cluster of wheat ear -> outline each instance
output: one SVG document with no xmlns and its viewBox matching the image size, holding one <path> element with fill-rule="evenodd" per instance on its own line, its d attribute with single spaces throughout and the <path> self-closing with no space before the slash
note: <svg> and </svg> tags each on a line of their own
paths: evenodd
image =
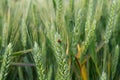
<svg viewBox="0 0 120 80">
<path fill-rule="evenodd" d="M 120 50 L 119 52 L 120 46 L 120 36 L 119 38 L 120 30 L 120 0 L 0 0 L 0 80 L 120 80 Z"/>
</svg>

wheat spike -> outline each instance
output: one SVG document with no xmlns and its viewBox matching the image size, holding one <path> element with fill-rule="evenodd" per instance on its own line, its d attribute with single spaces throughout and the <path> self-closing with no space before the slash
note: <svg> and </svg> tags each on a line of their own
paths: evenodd
<svg viewBox="0 0 120 80">
<path fill-rule="evenodd" d="M 0 80 L 5 80 L 7 76 L 9 67 L 11 63 L 12 59 L 12 55 L 11 57 L 12 53 L 12 44 L 10 42 L 9 45 L 7 47 L 3 56 L 3 60 L 1 61 L 3 61 L 1 67 L 0 76 Z"/>
</svg>

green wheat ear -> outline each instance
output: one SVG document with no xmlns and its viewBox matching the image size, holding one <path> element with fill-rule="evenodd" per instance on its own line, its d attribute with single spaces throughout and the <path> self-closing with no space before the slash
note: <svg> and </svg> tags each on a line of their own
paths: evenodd
<svg viewBox="0 0 120 80">
<path fill-rule="evenodd" d="M 118 44 L 115 48 L 115 51 L 112 57 L 112 68 L 111 66 L 112 74 L 112 80 L 114 78 L 117 67 L 118 62 L 119 58 L 119 47 Z"/>
<path fill-rule="evenodd" d="M 87 36 L 86 34 L 86 38 L 83 44 L 84 49 L 83 53 L 87 53 L 86 52 L 88 48 L 88 47 L 93 40 L 94 42 L 95 37 L 95 33 L 96 25 L 96 20 L 94 20 L 91 26 L 91 29 L 89 30 Z"/>
<path fill-rule="evenodd" d="M 109 18 L 106 28 L 106 32 L 104 37 L 106 45 L 108 43 L 113 31 L 115 26 L 114 27 L 114 22 L 116 18 L 116 11 L 117 7 L 116 9 L 117 2 L 114 0 L 113 0 L 111 5 Z"/>
<path fill-rule="evenodd" d="M 63 23 L 62 20 L 63 22 L 63 0 L 57 0 L 57 2 L 56 0 L 57 4 L 56 8 L 57 6 L 56 17 L 56 22 L 59 30 Z"/>
<path fill-rule="evenodd" d="M 65 25 L 64 16 L 64 8 L 63 10 L 64 6 L 64 3 L 63 5 L 64 0 L 56 0 L 56 22 L 57 30 L 61 35 L 61 37 L 65 37 L 66 35 L 66 27 L 63 25 Z"/>
<path fill-rule="evenodd" d="M 89 0 L 89 4 L 87 13 L 87 17 L 85 25 L 85 36 L 86 38 L 89 33 L 90 28 L 91 29 L 90 25 L 91 25 L 92 16 L 93 6 L 93 0 Z"/>
<path fill-rule="evenodd" d="M 81 28 L 82 18 L 82 14 L 81 16 L 82 11 L 80 9 L 76 15 L 75 23 L 75 27 L 73 28 L 73 32 L 72 45 L 71 43 L 72 47 L 72 51 L 76 54 L 77 52 L 77 48 L 76 47 L 79 41 L 80 34 Z"/>
<path fill-rule="evenodd" d="M 83 49 L 84 47 L 83 53 L 86 53 L 87 50 L 92 41 L 94 41 L 95 37 L 96 23 L 97 23 L 96 19 L 91 20 L 93 19 L 92 18 L 93 4 L 93 0 L 90 0 L 89 3 L 88 13 L 87 18 L 85 25 L 85 41 L 83 43 Z M 92 22 L 92 23 L 91 24 L 91 22 Z"/>
<path fill-rule="evenodd" d="M 2 29 L 2 47 L 5 47 L 7 44 L 8 30 L 8 25 L 4 20 L 4 23 Z"/>
<path fill-rule="evenodd" d="M 12 52 L 12 44 L 10 43 L 7 47 L 3 56 L 2 64 L 1 67 L 0 76 L 0 80 L 5 80 L 7 76 L 9 67 L 12 60 L 12 56 L 11 58 Z"/>
<path fill-rule="evenodd" d="M 55 42 L 53 43 L 56 43 L 52 46 L 54 46 L 55 56 L 57 61 L 58 67 L 57 73 L 56 76 L 56 80 L 70 80 L 71 79 L 70 74 L 70 70 L 69 66 L 67 62 L 67 57 L 65 51 L 65 49 L 63 47 L 61 41 L 60 43 L 56 41 L 59 39 L 61 39 L 59 34 L 57 32 L 55 35 Z"/>
<path fill-rule="evenodd" d="M 27 34 L 26 30 L 27 32 L 27 27 L 24 20 L 22 21 L 21 30 L 21 39 L 22 37 L 21 41 L 22 39 L 22 44 L 25 49 L 26 45 L 27 40 L 26 42 L 27 38 Z"/>
<path fill-rule="evenodd" d="M 21 29 L 20 33 L 21 31 L 21 36 L 22 44 L 24 48 L 25 49 L 27 41 L 27 27 L 26 22 L 28 14 L 31 1 L 32 0 L 28 0 L 28 1 L 25 11 L 22 12 L 24 12 L 23 15 L 21 25 Z"/>
<path fill-rule="evenodd" d="M 101 76 L 100 79 L 101 80 L 107 80 L 107 74 L 103 71 Z"/>
<path fill-rule="evenodd" d="M 38 74 L 38 76 L 39 80 L 47 80 L 46 77 L 45 73 L 45 69 L 42 62 L 42 54 L 41 50 L 36 42 L 34 44 L 33 52 L 33 56 L 35 63 Z"/>
</svg>

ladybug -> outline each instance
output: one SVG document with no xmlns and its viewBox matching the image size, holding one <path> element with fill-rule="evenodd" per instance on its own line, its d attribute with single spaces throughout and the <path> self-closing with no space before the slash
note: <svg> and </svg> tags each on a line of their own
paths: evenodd
<svg viewBox="0 0 120 80">
<path fill-rule="evenodd" d="M 61 43 L 61 40 L 59 39 L 56 41 L 59 43 Z"/>
</svg>

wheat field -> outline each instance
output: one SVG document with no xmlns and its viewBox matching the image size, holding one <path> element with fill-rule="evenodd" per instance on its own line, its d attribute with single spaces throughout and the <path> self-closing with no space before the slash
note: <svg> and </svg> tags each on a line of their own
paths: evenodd
<svg viewBox="0 0 120 80">
<path fill-rule="evenodd" d="M 0 0 L 0 80 L 120 80 L 120 50 L 119 52 L 120 46 L 120 0 Z"/>
</svg>

